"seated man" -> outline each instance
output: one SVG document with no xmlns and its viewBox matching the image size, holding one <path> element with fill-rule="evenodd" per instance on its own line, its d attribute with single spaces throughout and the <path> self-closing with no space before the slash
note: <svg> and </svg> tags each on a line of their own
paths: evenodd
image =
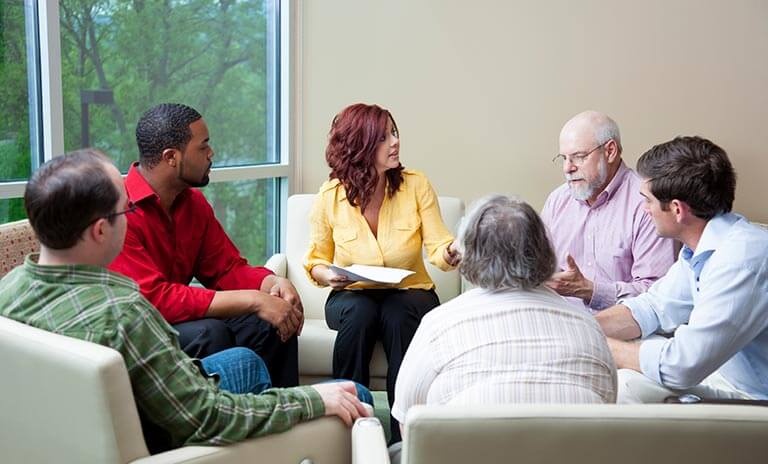
<svg viewBox="0 0 768 464">
<path fill-rule="evenodd" d="M 202 187 L 208 184 L 213 155 L 206 123 L 197 111 L 182 104 L 160 104 L 147 111 L 138 121 L 136 135 L 140 158 L 130 169 L 125 182 L 129 199 L 139 209 L 129 219 L 124 248 L 109 268 L 130 277 L 138 283 L 142 293 L 178 331 L 181 348 L 192 357 L 204 357 L 235 345 L 252 349 L 266 361 L 274 386 L 284 387 L 298 385 L 297 335 L 303 324 L 303 309 L 297 292 L 288 280 L 274 275 L 266 268 L 249 266 L 218 222 L 210 205 L 200 191 L 190 187 Z M 193 278 L 197 278 L 206 288 L 189 286 Z"/>
<path fill-rule="evenodd" d="M 338 415 L 349 425 L 356 417 L 368 415 L 355 395 L 355 386 L 352 382 L 334 383 L 284 389 L 270 389 L 258 394 L 234 394 L 223 390 L 204 377 L 193 362 L 179 347 L 175 331 L 141 295 L 134 281 L 103 268 L 119 253 L 124 241 L 128 215 L 136 209 L 128 200 L 120 173 L 101 153 L 89 149 L 55 158 L 42 166 L 30 179 L 25 194 L 25 204 L 30 222 L 41 244 L 41 253 L 28 256 L 23 264 L 0 280 L 0 315 L 46 330 L 110 347 L 120 352 L 126 364 L 138 410 L 144 418 L 167 434 L 168 442 L 160 444 L 147 437 L 150 451 L 184 445 L 221 445 L 289 429 L 294 424 L 324 415 Z M 235 348 L 203 361 L 203 367 L 208 373 L 224 364 L 220 386 L 231 385 L 236 392 L 256 391 L 258 386 L 251 377 L 257 356 L 245 348 Z M 238 361 L 226 363 L 225 355 Z"/>
<path fill-rule="evenodd" d="M 653 147 L 640 158 L 637 168 L 642 180 L 641 193 L 646 199 L 645 207 L 655 222 L 659 235 L 676 239 L 684 244 L 677 263 L 644 294 L 627 300 L 598 314 L 597 319 L 606 335 L 619 370 L 619 402 L 661 402 L 668 396 L 684 391 L 708 398 L 768 399 L 768 232 L 731 212 L 737 178 L 725 151 L 708 140 L 697 137 L 679 137 L 673 140 Z M 653 337 L 653 333 L 674 334 L 671 338 Z M 642 341 L 628 341 L 640 337 Z"/>
<path fill-rule="evenodd" d="M 675 258 L 675 245 L 672 240 L 658 237 L 650 217 L 642 208 L 643 199 L 638 192 L 640 182 L 638 176 L 624 164 L 621 158 L 622 150 L 619 128 L 613 120 L 606 115 L 595 111 L 586 111 L 573 117 L 562 128 L 559 141 L 560 153 L 554 160 L 561 163 L 567 182 L 550 194 L 542 211 L 542 218 L 548 229 L 557 258 L 559 270 L 548 283 L 550 287 L 586 310 L 598 311 L 615 304 L 618 299 L 642 293 L 671 266 Z"/>
<path fill-rule="evenodd" d="M 616 395 L 616 371 L 605 339 L 595 320 L 544 285 L 554 270 L 555 258 L 543 224 L 534 210 L 526 203 L 503 196 L 492 196 L 478 202 L 468 214 L 460 229 L 457 241 L 461 259 L 459 270 L 462 276 L 477 287 L 434 309 L 424 317 L 405 356 L 397 379 L 392 416 L 403 425 L 409 407 L 420 404 L 582 403 L 613 403 Z"/>
</svg>

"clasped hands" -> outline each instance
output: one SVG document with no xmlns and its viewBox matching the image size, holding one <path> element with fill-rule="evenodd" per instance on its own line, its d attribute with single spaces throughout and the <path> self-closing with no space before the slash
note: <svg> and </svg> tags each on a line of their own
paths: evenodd
<svg viewBox="0 0 768 464">
<path fill-rule="evenodd" d="M 291 282 L 286 278 L 274 276 L 275 281 L 271 286 L 269 290 L 269 295 L 277 298 L 274 302 L 274 311 L 272 311 L 272 317 L 267 319 L 273 326 L 275 326 L 282 341 L 285 342 L 294 335 L 300 335 L 304 324 L 304 311 L 302 303 L 297 291 Z"/>
<path fill-rule="evenodd" d="M 563 296 L 577 297 L 588 303 L 591 301 L 594 289 L 594 284 L 583 275 L 573 257 L 569 254 L 566 259 L 568 268 L 562 271 L 554 273 L 550 279 L 545 284 L 559 294 Z"/>
</svg>

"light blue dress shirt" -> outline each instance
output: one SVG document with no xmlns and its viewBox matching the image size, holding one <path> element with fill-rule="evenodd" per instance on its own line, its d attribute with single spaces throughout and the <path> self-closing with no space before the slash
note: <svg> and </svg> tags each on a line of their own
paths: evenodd
<svg viewBox="0 0 768 464">
<path fill-rule="evenodd" d="M 655 333 L 674 333 L 673 338 L 644 340 L 640 348 L 640 366 L 644 375 L 670 388 L 683 389 L 695 386 L 716 370 L 735 387 L 756 399 L 768 399 L 768 231 L 733 213 L 719 215 L 708 222 L 695 250 L 684 246 L 677 261 L 665 275 L 640 296 L 621 302 L 629 307 L 645 338 Z"/>
</svg>

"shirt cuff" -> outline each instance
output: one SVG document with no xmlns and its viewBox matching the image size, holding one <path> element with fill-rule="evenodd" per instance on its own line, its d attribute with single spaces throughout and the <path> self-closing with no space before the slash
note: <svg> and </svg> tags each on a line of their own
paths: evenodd
<svg viewBox="0 0 768 464">
<path fill-rule="evenodd" d="M 619 303 L 628 307 L 633 317 L 638 324 L 641 330 L 641 338 L 645 338 L 654 333 L 659 327 L 659 321 L 657 316 L 650 303 L 644 300 L 642 296 L 619 301 Z"/>
<path fill-rule="evenodd" d="M 309 420 L 320 417 L 325 416 L 325 405 L 322 397 L 316 389 L 310 386 L 301 386 L 287 389 L 296 395 L 294 396 L 302 402 L 304 409 L 304 414 L 302 415 L 302 419 Z"/>
<path fill-rule="evenodd" d="M 602 310 L 616 303 L 616 284 L 612 282 L 602 282 L 595 280 L 593 282 L 593 288 L 592 297 L 588 305 L 592 310 Z"/>
<path fill-rule="evenodd" d="M 641 371 L 647 377 L 657 382 L 658 384 L 663 385 L 660 372 L 660 365 L 661 355 L 670 341 L 669 339 L 652 338 L 652 339 L 643 341 L 640 346 L 640 351 L 639 355 Z"/>
</svg>

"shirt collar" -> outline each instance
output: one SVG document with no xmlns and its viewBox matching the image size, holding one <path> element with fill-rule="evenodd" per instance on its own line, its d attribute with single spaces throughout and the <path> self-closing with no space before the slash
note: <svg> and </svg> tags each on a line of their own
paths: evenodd
<svg viewBox="0 0 768 464">
<path fill-rule="evenodd" d="M 728 232 L 731 226 L 742 217 L 733 213 L 724 213 L 716 216 L 707 222 L 695 250 L 690 249 L 688 246 L 684 245 L 681 251 L 681 255 L 692 267 L 696 268 L 712 254 L 721 244 Z"/>
<path fill-rule="evenodd" d="M 137 203 L 149 197 L 153 196 L 159 199 L 158 195 L 154 191 L 150 185 L 138 170 L 138 162 L 134 162 L 131 166 L 125 180 L 125 184 L 130 202 Z"/>
<path fill-rule="evenodd" d="M 608 201 L 616 192 L 620 187 L 629 171 L 622 159 L 620 163 L 619 167 L 613 178 L 598 196 L 592 207 L 596 207 L 601 205 Z M 586 201 L 582 200 L 585 205 Z"/>
<path fill-rule="evenodd" d="M 130 288 L 138 292 L 138 286 L 134 281 L 122 275 L 109 271 L 105 268 L 98 266 L 80 264 L 58 265 L 38 265 L 39 253 L 32 253 L 26 256 L 24 263 L 24 270 L 37 280 L 53 283 L 67 285 L 81 285 L 85 284 L 108 285 L 112 285 Z"/>
</svg>

